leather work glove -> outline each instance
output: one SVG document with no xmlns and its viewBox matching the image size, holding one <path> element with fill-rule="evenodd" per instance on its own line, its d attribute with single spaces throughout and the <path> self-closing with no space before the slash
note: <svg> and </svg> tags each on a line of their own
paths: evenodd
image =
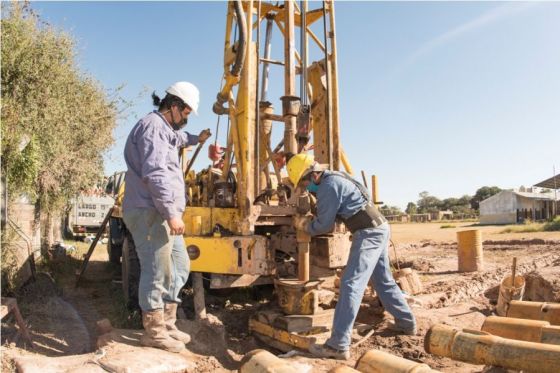
<svg viewBox="0 0 560 373">
<path fill-rule="evenodd" d="M 307 227 L 308 225 L 311 221 L 312 220 L 310 216 L 306 215 L 306 216 L 297 215 L 293 217 L 293 223 L 296 229 L 299 230 L 303 231 L 307 233 Z"/>
<path fill-rule="evenodd" d="M 204 143 L 212 134 L 211 135 L 210 129 L 206 129 L 202 130 L 198 136 L 199 136 L 198 142 L 200 143 Z"/>
</svg>

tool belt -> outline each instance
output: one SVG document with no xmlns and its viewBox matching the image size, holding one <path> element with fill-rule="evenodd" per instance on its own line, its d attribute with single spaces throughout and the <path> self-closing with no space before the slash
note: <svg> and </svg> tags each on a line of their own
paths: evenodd
<svg viewBox="0 0 560 373">
<path fill-rule="evenodd" d="M 375 206 L 374 206 L 368 204 L 362 208 L 362 209 L 352 216 L 346 219 L 342 219 L 348 229 L 353 233 L 361 229 L 370 228 L 374 228 L 381 225 L 387 221 Z"/>
</svg>

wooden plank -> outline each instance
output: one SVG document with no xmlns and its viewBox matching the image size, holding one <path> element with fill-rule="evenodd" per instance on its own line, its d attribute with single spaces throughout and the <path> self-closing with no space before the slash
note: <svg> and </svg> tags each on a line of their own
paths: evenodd
<svg viewBox="0 0 560 373">
<path fill-rule="evenodd" d="M 287 315 L 276 318 L 273 325 L 278 328 L 291 332 L 301 333 L 310 331 L 314 329 L 319 330 L 326 331 L 331 329 L 334 316 L 334 309 L 328 309 L 330 310 L 325 310 L 313 315 Z"/>
<path fill-rule="evenodd" d="M 253 318 L 249 319 L 249 330 L 252 332 L 269 337 L 273 339 L 302 350 L 308 351 L 311 344 L 315 343 L 316 339 L 313 337 L 302 336 L 282 330 L 273 327 L 264 323 L 260 322 Z"/>
</svg>

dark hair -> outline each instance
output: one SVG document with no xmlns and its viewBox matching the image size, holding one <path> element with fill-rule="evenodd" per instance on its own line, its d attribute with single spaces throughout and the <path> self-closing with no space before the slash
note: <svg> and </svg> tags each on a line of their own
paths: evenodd
<svg viewBox="0 0 560 373">
<path fill-rule="evenodd" d="M 158 96 L 156 95 L 155 90 L 151 96 L 153 101 L 153 105 L 158 107 L 158 110 L 166 109 L 170 109 L 174 105 L 178 106 L 180 111 L 184 110 L 187 106 L 183 101 L 183 100 L 176 96 L 168 93 L 163 100 Z"/>
</svg>

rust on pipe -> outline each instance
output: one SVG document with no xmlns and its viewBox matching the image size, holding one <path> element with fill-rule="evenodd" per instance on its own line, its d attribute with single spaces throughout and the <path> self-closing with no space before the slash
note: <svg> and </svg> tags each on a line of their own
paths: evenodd
<svg viewBox="0 0 560 373">
<path fill-rule="evenodd" d="M 510 306 L 507 312 L 507 317 L 526 319 L 539 320 L 547 321 L 552 325 L 560 325 L 560 303 L 533 302 L 527 301 L 511 301 Z"/>
<path fill-rule="evenodd" d="M 541 343 L 547 343 L 560 345 L 560 326 L 551 326 L 549 322 L 545 321 L 514 318 L 495 316 L 491 316 L 486 318 L 481 330 L 488 333 L 505 338 Z"/>
<path fill-rule="evenodd" d="M 268 351 L 261 349 L 257 349 L 246 354 L 241 361 L 241 365 L 239 369 L 239 373 L 298 373 L 298 369 L 294 367 L 288 362 L 277 357 Z"/>
<path fill-rule="evenodd" d="M 438 371 L 432 369 L 426 364 L 415 362 L 378 350 L 368 350 L 359 359 L 355 368 L 362 373 L 382 373 L 386 372 L 397 373 L 433 373 Z"/>
<path fill-rule="evenodd" d="M 560 346 L 549 344 L 531 342 L 508 339 L 473 330 L 461 330 L 448 325 L 436 324 L 429 329 L 424 341 L 425 352 L 473 364 L 480 364 L 500 366 L 509 369 L 523 370 L 527 372 L 550 373 L 556 373 L 560 364 Z"/>
</svg>

